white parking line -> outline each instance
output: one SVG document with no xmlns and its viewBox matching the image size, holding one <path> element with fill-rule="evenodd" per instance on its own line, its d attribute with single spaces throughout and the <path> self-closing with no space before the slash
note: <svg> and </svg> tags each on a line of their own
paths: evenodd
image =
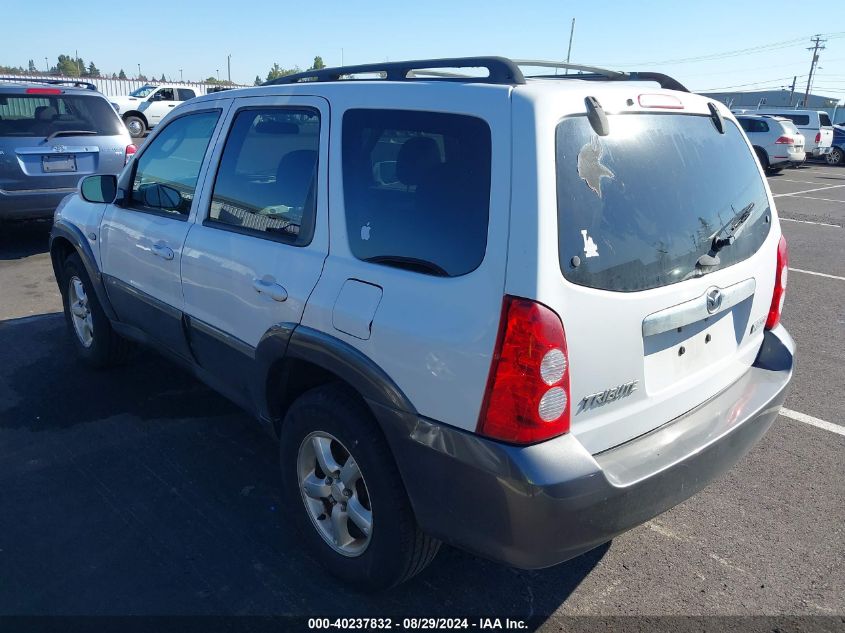
<svg viewBox="0 0 845 633">
<path fill-rule="evenodd" d="M 842 204 L 845 204 L 845 200 L 840 200 L 830 199 L 815 197 L 799 195 L 795 195 L 791 197 L 803 199 L 807 199 L 820 201 L 824 201 Z"/>
<path fill-rule="evenodd" d="M 793 272 L 792 271 L 811 275 L 818 276 L 835 279 L 841 281 L 845 281 L 845 277 L 828 274 L 819 272 L 811 271 L 789 267 L 789 271 Z"/>
<path fill-rule="evenodd" d="M 776 180 L 770 181 L 772 185 L 781 182 L 786 182 L 806 184 L 811 184 L 816 185 L 821 184 L 814 181 L 796 180 L 781 178 L 777 178 Z"/>
<path fill-rule="evenodd" d="M 772 197 L 778 198 L 777 197 L 793 196 L 801 194 L 809 193 L 817 191 L 821 191 L 830 189 L 837 188 L 845 187 L 845 183 L 841 185 L 834 185 L 822 187 L 814 189 L 807 190 L 788 193 L 776 194 Z"/>
<path fill-rule="evenodd" d="M 779 219 L 782 221 L 786 221 L 800 223 L 815 225 L 824 226 L 824 227 L 843 228 L 838 225 L 819 222 L 810 221 L 794 219 L 790 218 L 780 217 Z"/>
<path fill-rule="evenodd" d="M 814 426 L 821 429 L 826 430 L 839 435 L 845 436 L 845 427 L 835 424 L 798 412 L 782 407 L 780 410 L 780 414 L 791 419 Z"/>
</svg>

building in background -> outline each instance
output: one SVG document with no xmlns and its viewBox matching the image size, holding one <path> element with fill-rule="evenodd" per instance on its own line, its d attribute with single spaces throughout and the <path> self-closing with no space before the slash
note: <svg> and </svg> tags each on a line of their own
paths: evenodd
<svg viewBox="0 0 845 633">
<path fill-rule="evenodd" d="M 761 91 L 731 92 L 723 92 L 701 93 L 705 96 L 720 101 L 732 109 L 754 109 L 760 107 L 784 107 L 794 109 L 804 109 L 804 92 L 796 90 L 793 94 L 790 90 L 763 90 Z M 809 94 L 807 109 L 826 111 L 835 123 L 845 122 L 845 105 L 839 105 L 840 99 L 819 95 Z"/>
</svg>

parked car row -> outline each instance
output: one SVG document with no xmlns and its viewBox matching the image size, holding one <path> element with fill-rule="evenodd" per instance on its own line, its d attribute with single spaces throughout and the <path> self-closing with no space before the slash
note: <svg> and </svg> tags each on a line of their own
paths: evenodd
<svg viewBox="0 0 845 633">
<path fill-rule="evenodd" d="M 829 157 L 833 149 L 834 127 L 828 114 L 823 111 L 804 109 L 772 108 L 761 108 L 753 110 L 737 109 L 733 111 L 754 146 L 762 166 L 769 172 L 777 172 L 787 165 L 803 162 L 804 158 L 796 159 L 803 151 L 808 158 L 825 159 L 830 163 L 839 164 L 840 160 L 834 161 Z"/>
<path fill-rule="evenodd" d="M 196 93 L 193 89 L 171 84 L 147 84 L 125 96 L 118 96 L 110 97 L 110 101 L 115 109 L 120 115 L 133 138 L 140 138 L 153 128 L 174 108 L 181 103 L 196 97 Z"/>
</svg>

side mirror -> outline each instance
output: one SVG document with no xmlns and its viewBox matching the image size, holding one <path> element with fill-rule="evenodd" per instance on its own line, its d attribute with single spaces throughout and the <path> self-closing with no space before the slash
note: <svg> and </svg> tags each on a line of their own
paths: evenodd
<svg viewBox="0 0 845 633">
<path fill-rule="evenodd" d="M 97 203 L 110 203 L 114 202 L 117 191 L 117 177 L 114 175 L 93 175 L 84 178 L 81 182 L 80 187 L 80 193 L 82 198 L 88 202 Z"/>
</svg>

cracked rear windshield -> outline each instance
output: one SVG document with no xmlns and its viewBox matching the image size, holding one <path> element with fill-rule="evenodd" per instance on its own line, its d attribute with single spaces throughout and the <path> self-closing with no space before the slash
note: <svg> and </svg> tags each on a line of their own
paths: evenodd
<svg viewBox="0 0 845 633">
<path fill-rule="evenodd" d="M 609 115 L 610 135 L 597 137 L 585 116 L 570 117 L 559 122 L 556 132 L 557 193 L 560 267 L 566 279 L 574 283 L 600 289 L 623 291 L 638 291 L 672 284 L 735 264 L 755 254 L 769 233 L 770 213 L 766 191 L 754 157 L 737 125 L 725 119 L 725 134 L 718 133 L 710 117 L 677 114 Z M 713 244 L 730 232 L 734 233 L 732 244 L 714 249 Z M 741 212 L 750 208 L 750 214 L 738 223 Z"/>
</svg>

